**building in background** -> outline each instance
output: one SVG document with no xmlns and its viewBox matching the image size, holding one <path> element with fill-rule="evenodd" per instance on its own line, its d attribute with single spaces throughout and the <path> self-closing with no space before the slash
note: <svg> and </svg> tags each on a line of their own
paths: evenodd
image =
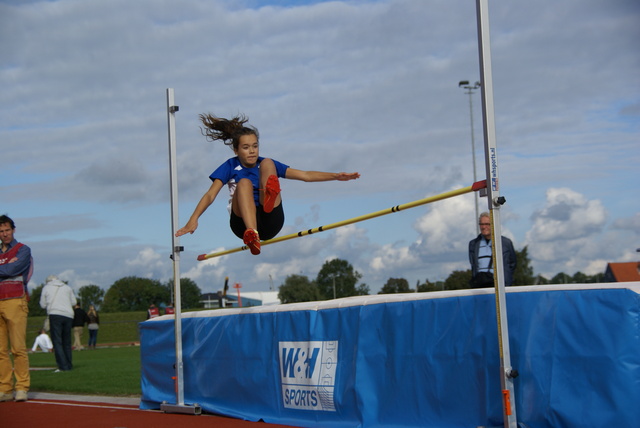
<svg viewBox="0 0 640 428">
<path fill-rule="evenodd" d="M 625 263 L 608 263 L 605 273 L 604 280 L 606 282 L 640 282 L 640 262 L 627 262 Z"/>
<path fill-rule="evenodd" d="M 273 305 L 279 304 L 281 303 L 278 297 L 278 292 L 274 291 L 269 291 L 265 292 L 241 292 L 240 296 L 242 303 L 242 307 L 247 307 Z M 238 307 L 238 297 L 236 293 L 228 293 L 224 297 L 222 290 L 215 293 L 209 293 L 203 294 L 201 300 L 202 304 L 205 309 L 215 309 L 223 307 Z M 223 299 L 226 300 L 223 305 Z"/>
</svg>

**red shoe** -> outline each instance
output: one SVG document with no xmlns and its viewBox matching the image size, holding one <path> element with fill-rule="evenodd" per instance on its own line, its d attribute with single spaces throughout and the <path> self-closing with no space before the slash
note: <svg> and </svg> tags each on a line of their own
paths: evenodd
<svg viewBox="0 0 640 428">
<path fill-rule="evenodd" d="M 265 187 L 265 193 L 263 205 L 263 209 L 265 213 L 269 213 L 273 210 L 277 197 L 281 191 L 278 178 L 276 175 L 270 175 L 267 180 Z"/>
<path fill-rule="evenodd" d="M 243 238 L 243 242 L 248 246 L 250 250 L 253 255 L 259 255 L 261 251 L 260 246 L 260 239 L 258 233 L 255 229 L 247 229 L 244 233 Z"/>
</svg>

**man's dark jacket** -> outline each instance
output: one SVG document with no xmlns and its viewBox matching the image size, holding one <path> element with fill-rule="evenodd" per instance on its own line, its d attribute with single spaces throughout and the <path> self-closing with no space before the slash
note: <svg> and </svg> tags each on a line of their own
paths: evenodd
<svg viewBox="0 0 640 428">
<path fill-rule="evenodd" d="M 505 286 L 512 286 L 514 274 L 516 267 L 516 255 L 512 241 L 508 238 L 502 236 L 502 242 L 504 281 Z M 469 242 L 469 259 L 472 271 L 472 278 L 478 273 L 478 256 L 481 240 L 485 238 L 480 234 L 478 237 Z M 495 266 L 495 260 L 493 260 L 492 267 Z"/>
</svg>

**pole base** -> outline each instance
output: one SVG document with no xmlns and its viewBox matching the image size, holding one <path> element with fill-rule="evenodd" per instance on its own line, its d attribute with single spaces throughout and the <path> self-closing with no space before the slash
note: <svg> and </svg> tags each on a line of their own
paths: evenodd
<svg viewBox="0 0 640 428">
<path fill-rule="evenodd" d="M 197 415 L 201 415 L 201 408 L 198 404 L 188 405 L 180 405 L 176 404 L 162 403 L 160 408 L 162 412 L 169 413 L 175 413 Z"/>
</svg>

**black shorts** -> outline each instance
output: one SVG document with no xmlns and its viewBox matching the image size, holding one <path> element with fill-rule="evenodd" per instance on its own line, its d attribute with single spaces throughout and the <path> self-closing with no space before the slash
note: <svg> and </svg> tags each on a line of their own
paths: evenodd
<svg viewBox="0 0 640 428">
<path fill-rule="evenodd" d="M 265 213 L 262 206 L 257 206 L 256 208 L 257 226 L 259 235 L 261 240 L 266 240 L 274 238 L 279 233 L 283 226 L 285 217 L 284 216 L 283 203 L 275 207 L 271 213 Z M 247 229 L 242 218 L 236 215 L 235 215 L 232 210 L 230 218 L 230 227 L 235 235 L 242 239 L 245 231 Z"/>
</svg>

